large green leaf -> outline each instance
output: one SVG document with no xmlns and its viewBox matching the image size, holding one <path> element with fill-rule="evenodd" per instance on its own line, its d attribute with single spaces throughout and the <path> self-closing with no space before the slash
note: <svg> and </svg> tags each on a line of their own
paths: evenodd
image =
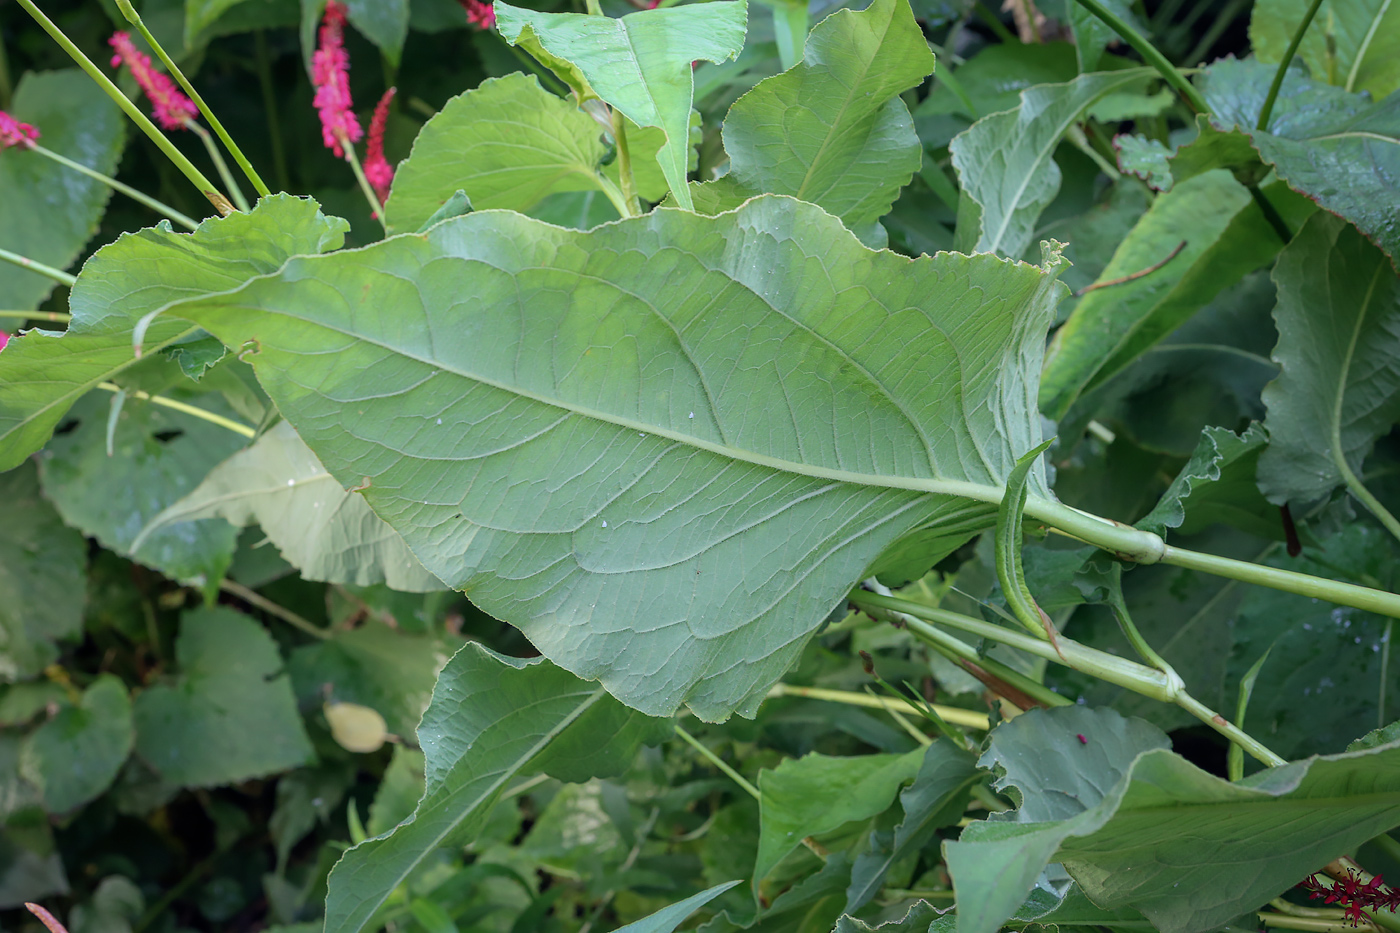
<svg viewBox="0 0 1400 933">
<path fill-rule="evenodd" d="M 875 0 L 865 11 L 840 10 L 818 24 L 809 34 L 801 61 L 783 73 L 766 79 L 732 105 L 723 123 L 724 148 L 730 159 L 730 171 L 722 178 L 693 188 L 697 206 L 708 214 L 730 209 L 748 198 L 765 192 L 790 195 L 819 205 L 856 230 L 873 223 L 888 212 L 899 191 L 919 168 L 923 152 L 901 93 L 921 83 L 934 67 L 934 58 L 906 0 Z"/>
<path fill-rule="evenodd" d="M 10 682 L 35 676 L 58 658 L 54 642 L 80 634 L 85 593 L 86 543 L 80 533 L 67 527 L 53 508 L 41 495 L 35 466 L 28 464 L 0 476 L 0 503 L 4 503 L 5 520 L 0 535 L 0 681 Z"/>
<path fill-rule="evenodd" d="M 917 533 L 931 563 L 991 521 L 1001 482 L 1019 454 L 1040 442 L 1032 390 L 1053 305 L 1063 290 L 1047 270 L 985 256 L 941 255 L 914 260 L 866 249 L 834 218 L 812 205 L 770 195 L 714 218 L 668 209 L 582 234 L 499 211 L 473 214 L 348 255 L 301 259 L 240 291 L 174 306 L 236 347 L 255 341 L 249 360 L 280 409 L 342 485 L 356 485 L 434 575 L 522 629 L 546 656 L 649 714 L 669 714 L 685 703 L 710 720 L 753 711 L 817 626 L 892 544 Z M 1031 477 L 1037 502 L 1047 495 L 1040 472 Z"/>
<path fill-rule="evenodd" d="M 1100 288 L 1083 297 L 1050 345 L 1041 384 L 1041 408 L 1049 418 L 1062 419 L 1076 399 L 1119 373 L 1243 276 L 1269 262 L 1284 245 L 1246 189 L 1222 168 L 1190 178 L 1160 196 L 1122 242 L 1097 281 L 1104 284 L 1139 274 L 1138 278 Z M 1270 190 L 1275 207 L 1290 223 L 1299 223 L 1316 208 L 1280 184 Z"/>
<path fill-rule="evenodd" d="M 1400 282 L 1387 258 L 1347 222 L 1321 212 L 1309 220 L 1280 257 L 1274 273 L 1279 295 L 1275 315 L 1280 338 L 1273 355 L 1282 372 L 1264 390 L 1270 444 L 1259 458 L 1259 483 L 1266 495 L 1275 503 L 1306 502 L 1324 497 L 1349 477 L 1354 481 L 1376 440 L 1400 420 Z"/>
<path fill-rule="evenodd" d="M 46 809 L 54 813 L 67 812 L 95 798 L 109 786 L 126 760 L 133 743 L 132 706 L 125 685 L 112 674 L 102 674 L 84 691 L 78 705 L 65 707 L 23 740 L 20 762 L 21 773 L 42 793 Z"/>
<path fill-rule="evenodd" d="M 1225 60 L 1212 65 L 1197 80 L 1212 112 L 1211 121 L 1220 132 L 1202 134 L 1197 143 L 1184 148 L 1173 161 L 1173 173 L 1178 182 L 1189 175 L 1216 166 L 1258 165 L 1259 158 L 1293 189 L 1315 200 L 1321 207 L 1354 223 L 1395 262 L 1400 255 L 1400 199 L 1394 180 L 1400 172 L 1400 93 L 1373 104 L 1368 97 L 1305 79 L 1296 70 L 1287 74 L 1266 132 L 1253 129 L 1276 69 L 1254 60 Z"/>
<path fill-rule="evenodd" d="M 600 686 L 583 682 L 542 659 L 522 660 L 500 656 L 476 644 L 468 644 L 452 658 L 440 677 L 417 735 L 426 755 L 425 791 L 412 817 L 387 835 L 362 842 L 347 852 L 331 872 L 326 910 L 325 933 L 354 933 L 368 923 L 382 902 L 428 854 L 448 837 L 469 839 L 481 826 L 493 804 L 507 787 L 539 771 L 571 782 L 620 773 L 629 766 L 640 744 L 660 742 L 669 732 L 669 724 L 637 714 L 616 702 Z"/>
<path fill-rule="evenodd" d="M 1400 7 L 1389 0 L 1323 0 L 1298 50 L 1314 79 L 1355 92 L 1369 91 L 1377 101 L 1400 88 Z M 1310 4 L 1304 0 L 1261 0 L 1253 6 L 1249 29 L 1250 41 L 1258 60 L 1274 66 L 1280 61 Z"/>
<path fill-rule="evenodd" d="M 126 401 L 114 419 L 106 393 L 82 399 L 69 413 L 77 425 L 53 438 L 40 458 L 43 489 L 66 522 L 98 540 L 104 546 L 179 580 L 204 585 L 218 584 L 231 560 L 235 544 L 235 530 L 221 519 L 206 519 L 162 527 L 136 544 L 140 529 L 197 485 L 223 459 L 247 443 L 244 437 L 203 419 L 138 400 Z M 207 395 L 201 405 L 215 407 Z M 112 444 L 110 457 L 105 441 L 110 436 Z"/>
<path fill-rule="evenodd" d="M 237 452 L 209 472 L 200 485 L 151 518 L 131 547 L 139 553 L 144 540 L 170 526 L 202 519 L 222 518 L 238 527 L 256 523 L 289 562 L 308 580 L 367 585 L 383 582 L 395 590 L 424 593 L 446 588 L 415 559 L 399 535 L 373 513 L 359 494 L 345 489 L 329 474 L 287 422 L 281 422 L 247 448 Z"/>
<path fill-rule="evenodd" d="M 136 752 L 168 783 L 197 787 L 235 783 L 308 764 L 313 752 L 302 725 L 278 649 L 266 631 L 249 617 L 225 608 L 198 609 L 184 614 L 175 648 L 180 675 L 173 685 L 157 684 L 135 698 Z"/>
<path fill-rule="evenodd" d="M 496 0 L 497 29 L 508 42 L 543 51 L 550 57 L 569 63 L 585 78 L 590 90 L 639 126 L 660 128 L 666 135 L 666 143 L 655 156 L 678 204 L 688 210 L 694 210 L 686 179 L 690 153 L 689 131 L 694 83 L 692 65 L 697 59 L 718 63 L 735 58 L 744 47 L 747 2 L 712 2 L 634 12 L 617 19 L 573 13 L 543 13 L 515 7 Z"/>
<path fill-rule="evenodd" d="M 1119 41 L 1119 37 L 1113 29 L 1082 5 L 1074 0 L 1066 0 L 1064 5 L 1067 22 L 1073 33 L 1076 54 L 1080 73 L 1095 72 L 1110 41 Z M 1146 32 L 1130 5 L 1120 0 L 1102 0 L 1104 6 L 1142 37 Z"/>
<path fill-rule="evenodd" d="M 0 450 L 0 470 L 12 468 L 44 444 L 71 405 L 82 395 L 135 364 L 131 335 L 134 325 L 143 315 L 178 297 L 235 287 L 253 276 L 274 271 L 291 255 L 338 249 L 349 226 L 343 220 L 322 215 L 314 201 L 281 195 L 264 198 L 253 211 L 204 221 L 193 234 L 175 234 L 167 223 L 122 236 L 96 253 L 86 264 L 70 296 L 71 325 L 65 334 L 34 330 L 11 340 L 0 359 Z M 158 321 L 145 334 L 147 355 L 194 336 L 199 330 L 175 321 Z"/>
<path fill-rule="evenodd" d="M 923 747 L 902 755 L 879 754 L 854 757 L 832 757 L 815 753 L 781 762 L 777 768 L 761 770 L 758 783 L 761 794 L 760 838 L 753 878 L 755 888 L 782 859 L 801 844 L 805 837 L 824 834 L 850 821 L 868 819 L 888 808 L 903 785 L 913 780 L 923 762 Z"/>
<path fill-rule="evenodd" d="M 0 153 L 0 247 L 62 270 L 72 264 L 96 230 L 112 192 L 109 187 L 37 153 L 13 146 Z M 106 175 L 115 174 L 125 137 L 124 118 L 115 105 L 88 76 L 77 69 L 25 74 L 7 110 L 16 120 L 30 123 L 40 131 L 39 145 Z M 0 302 L 8 309 L 33 310 L 56 285 L 51 278 L 6 263 L 0 266 Z"/>
<path fill-rule="evenodd" d="M 534 76 L 515 74 L 487 80 L 478 87 L 451 99 L 422 129 L 407 160 L 399 166 L 385 210 L 390 232 L 417 231 L 459 188 L 465 192 L 475 209 L 504 208 L 525 211 L 553 192 L 598 190 L 598 166 L 607 151 L 600 124 L 573 104 L 545 91 Z"/>
<path fill-rule="evenodd" d="M 1067 83 L 1035 86 L 1022 91 L 1018 108 L 984 117 L 953 140 L 949 147 L 962 184 L 963 195 L 980 214 L 968 242 L 976 252 L 994 252 L 1011 257 L 1020 257 L 1030 245 L 1037 218 L 1059 191 L 1062 173 L 1052 157 L 1061 137 L 1091 106 L 1110 93 L 1138 84 L 1149 73 L 1149 69 L 1127 69 L 1120 71 L 1084 74 Z"/>
<path fill-rule="evenodd" d="M 287 665 L 300 701 L 314 707 L 328 699 L 371 707 L 383 716 L 390 732 L 411 738 L 429 702 L 438 673 L 461 642 L 407 634 L 374 620 L 347 631 L 337 631 L 332 638 L 294 650 Z"/>
<path fill-rule="evenodd" d="M 974 823 L 944 849 L 958 894 L 959 933 L 990 933 L 1017 907 L 1008 894 L 1028 891 L 1040 868 L 1051 860 L 1061 862 L 1095 904 L 1104 909 L 1137 908 L 1163 933 L 1194 933 L 1213 929 L 1279 895 L 1338 855 L 1400 823 L 1400 745 L 1305 760 L 1263 771 L 1235 785 L 1209 774 L 1160 746 L 1163 741 L 1124 740 L 1121 730 L 1106 728 L 1113 713 L 1068 707 L 1047 711 L 1035 710 L 999 729 L 1015 736 L 1014 746 L 995 741 L 986 758 L 1004 767 L 1015 758 L 1024 764 L 1025 783 L 1015 785 L 1024 802 L 1009 818 Z M 1111 743 L 1105 754 L 1094 751 L 1100 742 Z"/>
</svg>

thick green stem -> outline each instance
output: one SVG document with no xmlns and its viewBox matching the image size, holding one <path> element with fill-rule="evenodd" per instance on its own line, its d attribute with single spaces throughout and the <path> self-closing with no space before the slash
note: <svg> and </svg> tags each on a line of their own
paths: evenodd
<svg viewBox="0 0 1400 933">
<path fill-rule="evenodd" d="M 1197 113 L 1209 113 L 1209 108 L 1203 97 L 1168 59 L 1150 43 L 1125 22 L 1096 0 L 1075 0 L 1116 32 L 1126 43 L 1137 51 L 1147 63 L 1154 67 L 1171 86 L 1176 89 Z"/>
<path fill-rule="evenodd" d="M 618 109 L 611 108 L 611 124 L 617 150 L 620 187 L 620 193 L 624 209 L 622 213 L 624 217 L 631 217 L 640 215 L 640 209 L 637 198 L 626 130 L 626 118 Z"/>
<path fill-rule="evenodd" d="M 198 222 L 172 207 L 121 182 L 37 144 L 32 144 L 28 148 L 56 162 L 101 182 L 120 193 L 192 230 L 196 229 Z"/>
<path fill-rule="evenodd" d="M 1091 648 L 1062 636 L 1054 646 L 1035 637 L 978 619 L 900 599 L 856 590 L 848 598 L 857 605 L 897 611 L 916 618 L 939 623 L 1014 647 L 1034 656 L 1065 666 L 1148 697 L 1177 705 L 1243 748 L 1269 767 L 1282 764 L 1284 760 L 1192 697 L 1186 691 L 1180 677 L 1170 670 L 1161 671 Z"/>
<path fill-rule="evenodd" d="M 249 209 L 249 205 L 237 183 L 209 133 L 193 119 L 186 119 L 184 125 L 200 139 L 226 188 L 238 210 L 247 213 Z"/>
<path fill-rule="evenodd" d="M 1321 6 L 1322 0 L 1313 0 L 1295 31 L 1289 45 L 1279 63 L 1256 124 L 1256 130 L 1267 131 L 1275 103 L 1288 69 L 1306 32 Z"/>
<path fill-rule="evenodd" d="M 233 213 L 233 206 L 215 187 L 134 104 L 31 0 L 16 0 L 29 14 L 137 125 L 214 206 L 222 217 Z"/>
<path fill-rule="evenodd" d="M 269 195 L 270 191 L 213 112 L 145 25 L 140 16 L 128 0 L 116 0 L 117 5 L 125 17 L 136 27 L 169 71 L 199 109 L 201 115 L 207 120 L 260 196 Z M 233 192 L 237 192 L 237 187 L 228 181 Z M 235 194 L 237 198 L 242 201 L 242 194 Z M 241 210 L 247 211 L 247 206 L 241 206 Z"/>
<path fill-rule="evenodd" d="M 76 281 L 76 277 L 52 267 L 4 249 L 0 249 L 0 260 L 48 277 L 60 283 L 71 287 Z"/>
</svg>

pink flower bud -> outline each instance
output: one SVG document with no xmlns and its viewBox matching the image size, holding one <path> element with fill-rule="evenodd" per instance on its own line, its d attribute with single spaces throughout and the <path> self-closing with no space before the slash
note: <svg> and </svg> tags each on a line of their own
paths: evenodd
<svg viewBox="0 0 1400 933">
<path fill-rule="evenodd" d="M 41 135 L 32 125 L 19 122 L 4 111 L 0 111 L 0 152 L 9 147 L 28 148 Z"/>
<path fill-rule="evenodd" d="M 348 77 L 349 57 L 343 43 L 343 31 L 346 20 L 346 7 L 335 0 L 328 0 L 319 33 L 318 47 L 312 58 L 312 77 L 316 90 L 314 101 L 322 126 L 324 143 L 338 157 L 345 157 L 344 147 L 359 141 L 363 135 L 363 131 L 353 111 Z"/>
<path fill-rule="evenodd" d="M 465 10 L 468 23 L 482 30 L 488 30 L 495 27 L 496 17 L 493 4 L 481 0 L 458 0 Z"/>
<path fill-rule="evenodd" d="M 195 104 L 179 90 L 169 76 L 155 69 L 148 56 L 136 49 L 128 32 L 119 31 L 110 38 L 109 43 L 115 50 L 111 63 L 113 69 L 125 64 L 130 70 L 138 85 L 150 100 L 156 121 L 166 130 L 182 129 L 186 120 L 197 117 L 199 112 Z"/>
<path fill-rule="evenodd" d="M 383 203 L 388 197 L 394 173 L 394 169 L 387 161 L 384 155 L 383 144 L 390 104 L 396 92 L 396 88 L 391 87 L 384 94 L 376 106 L 369 128 L 366 159 L 363 168 L 366 177 L 372 186 L 379 201 Z"/>
</svg>

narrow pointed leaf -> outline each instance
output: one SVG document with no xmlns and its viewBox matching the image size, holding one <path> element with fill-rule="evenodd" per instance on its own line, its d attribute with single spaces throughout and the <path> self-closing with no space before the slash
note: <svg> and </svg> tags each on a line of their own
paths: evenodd
<svg viewBox="0 0 1400 933">
<path fill-rule="evenodd" d="M 417 230 L 461 188 L 476 210 L 501 208 L 525 211 L 553 192 L 598 190 L 597 169 L 606 152 L 601 125 L 573 104 L 545 91 L 535 77 L 519 73 L 491 79 L 451 100 L 423 126 L 410 155 L 396 170 L 391 195 L 385 205 L 386 221 L 391 233 Z"/>
<path fill-rule="evenodd" d="M 1046 327 L 1062 288 L 1045 269 L 996 259 L 945 254 L 913 260 L 863 248 L 835 218 L 804 202 L 767 196 L 714 219 L 671 209 L 583 233 L 496 211 L 473 214 L 344 256 L 299 259 L 243 290 L 175 306 L 170 311 L 207 326 L 231 346 L 255 345 L 248 357 L 278 407 L 341 484 L 358 487 L 433 574 L 523 630 L 548 657 L 647 713 L 668 715 L 684 702 L 710 720 L 753 710 L 819 624 L 892 544 L 919 534 L 932 561 L 990 523 L 1003 480 L 1019 455 L 1040 442 L 1032 395 Z M 1031 478 L 1033 495 L 1047 496 L 1039 469 Z"/>
<path fill-rule="evenodd" d="M 731 209 L 748 198 L 765 192 L 790 195 L 819 205 L 856 230 L 886 215 L 899 191 L 919 168 L 923 151 L 900 93 L 920 84 L 934 68 L 934 58 L 906 0 L 875 0 L 865 11 L 841 10 L 821 21 L 809 34 L 801 62 L 781 74 L 765 79 L 731 106 L 722 128 L 731 170 L 722 179 L 692 186 L 700 210 L 710 213 Z"/>
<path fill-rule="evenodd" d="M 1274 313 L 1280 340 L 1273 354 L 1282 371 L 1264 390 L 1270 445 L 1260 456 L 1259 479 L 1261 488 L 1273 503 L 1305 502 L 1322 498 L 1351 476 L 1360 475 L 1362 463 L 1376 441 L 1400 419 L 1400 281 L 1384 255 L 1343 220 L 1321 212 L 1311 218 L 1280 257 L 1274 275 L 1280 297 Z"/>
<path fill-rule="evenodd" d="M 12 146 L 0 155 L 0 247 L 58 269 L 68 269 L 96 231 L 112 193 L 108 186 L 35 152 Z M 41 133 L 39 145 L 106 175 L 115 174 L 125 139 L 124 116 L 87 75 L 75 68 L 25 74 L 5 111 L 19 121 L 33 124 Z M 8 309 L 33 310 L 57 285 L 50 277 L 0 262 L 0 302 Z"/>
<path fill-rule="evenodd" d="M 1400 5 L 1388 0 L 1324 0 L 1298 49 L 1313 79 L 1354 92 L 1368 91 L 1379 101 L 1400 87 Z M 1274 66 L 1280 61 L 1310 4 L 1307 0 L 1261 0 L 1253 6 L 1249 27 L 1250 41 L 1258 61 Z"/>
<path fill-rule="evenodd" d="M 413 868 L 451 833 L 460 839 L 477 831 L 500 794 L 522 779 L 542 771 L 564 780 L 578 781 L 621 773 L 630 763 L 641 743 L 656 743 L 669 734 L 669 723 L 642 716 L 616 702 L 599 685 L 583 682 L 542 659 L 522 660 L 504 657 L 471 643 L 456 654 L 440 676 L 417 736 L 425 754 L 425 791 L 412 817 L 385 835 L 368 840 L 349 850 L 330 873 L 324 933 L 357 933 Z"/>
<path fill-rule="evenodd" d="M 1062 175 L 1052 156 L 1063 134 L 1082 117 L 1083 113 L 1104 96 L 1137 83 L 1150 73 L 1150 69 L 1130 69 L 1082 75 L 1068 83 L 1036 86 L 1022 91 L 1018 108 L 986 116 L 951 141 L 950 152 L 971 208 L 979 211 L 974 250 L 1019 258 L 1030 245 L 1037 218 L 1058 192 Z"/>
<path fill-rule="evenodd" d="M 342 487 L 321 464 L 288 423 L 282 421 L 249 447 L 236 453 L 210 471 L 201 484 L 150 520 L 132 547 L 139 552 L 142 541 L 163 528 L 184 522 L 220 517 L 239 528 L 255 522 L 289 562 L 308 580 L 367 585 L 383 582 L 395 590 L 423 592 L 445 589 L 445 585 L 420 565 L 400 536 L 372 512 L 363 497 Z"/>
<path fill-rule="evenodd" d="M 994 549 L 994 557 L 998 580 L 1010 608 L 1017 619 L 1034 633 L 1049 635 L 1052 630 L 1048 619 L 1038 606 L 1026 582 L 1021 553 L 1023 540 L 1022 523 L 1027 497 L 1029 472 L 1037 465 L 1040 456 L 1054 441 L 1045 441 L 1019 458 L 1007 479 L 1006 490 L 998 509 Z"/>
<path fill-rule="evenodd" d="M 641 127 L 658 127 L 666 135 L 666 144 L 655 156 L 678 204 L 690 211 L 694 207 L 685 181 L 689 159 L 689 131 L 694 83 L 691 63 L 702 60 L 718 63 L 735 58 L 743 48 L 747 15 L 746 3 L 726 0 L 635 12 L 617 19 L 573 13 L 543 13 L 514 7 L 496 0 L 497 28 L 508 43 L 535 46 L 578 69 L 592 92 Z"/>
<path fill-rule="evenodd" d="M 740 882 L 736 880 L 714 886 L 699 893 L 655 912 L 647 917 L 617 929 L 614 933 L 671 933 L 695 911 Z"/>
<path fill-rule="evenodd" d="M 79 397 L 137 363 L 132 344 L 131 331 L 140 317 L 168 302 L 195 293 L 232 288 L 253 276 L 275 271 L 290 255 L 339 248 L 348 225 L 342 219 L 323 216 L 314 201 L 278 195 L 263 199 L 253 211 L 207 220 L 192 234 L 174 233 L 167 224 L 124 235 L 97 252 L 86 264 L 70 296 L 71 325 L 65 334 L 34 330 L 11 340 L 0 359 L 0 454 L 0 470 L 11 469 L 47 441 L 58 422 Z M 177 321 L 163 320 L 146 331 L 145 348 L 148 355 L 195 335 L 199 330 Z"/>
</svg>

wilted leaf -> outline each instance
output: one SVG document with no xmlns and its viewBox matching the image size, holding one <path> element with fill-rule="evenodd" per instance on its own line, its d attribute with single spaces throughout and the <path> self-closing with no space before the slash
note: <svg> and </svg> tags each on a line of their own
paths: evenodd
<svg viewBox="0 0 1400 933">
<path fill-rule="evenodd" d="M 744 44 L 747 9 L 746 2 L 714 2 L 633 12 L 618 19 L 574 13 L 543 13 L 515 7 L 496 0 L 497 28 L 502 37 L 531 51 L 543 50 L 546 66 L 557 60 L 570 64 L 586 82 L 588 90 L 617 109 L 639 127 L 657 127 L 666 134 L 666 144 L 655 156 L 678 204 L 689 211 L 694 209 L 685 180 L 689 158 L 689 131 L 694 83 L 692 65 L 697 60 L 724 62 L 738 55 Z"/>
<path fill-rule="evenodd" d="M 1047 270 L 997 259 L 946 254 L 914 260 L 864 249 L 831 215 L 792 199 L 765 197 L 713 219 L 670 209 L 579 234 L 501 212 L 473 214 L 342 257 L 294 260 L 278 276 L 177 309 L 237 346 L 256 339 L 255 368 L 281 410 L 343 485 L 365 485 L 365 498 L 439 578 L 522 629 L 543 653 L 648 713 L 669 714 L 684 702 L 711 720 L 754 708 L 832 608 L 900 538 L 919 533 L 930 563 L 991 521 L 1001 482 L 1017 456 L 1040 441 L 1028 383 L 1038 371 L 1044 328 L 1061 290 Z M 1043 476 L 1033 473 L 1033 501 L 1044 502 Z"/>
<path fill-rule="evenodd" d="M 249 617 L 225 608 L 198 609 L 183 615 L 176 650 L 179 673 L 175 685 L 155 685 L 135 698 L 136 753 L 168 781 L 193 788 L 234 783 L 306 764 L 312 754 L 277 647 L 266 631 Z"/>
<path fill-rule="evenodd" d="M 658 741 L 670 731 L 666 722 L 646 718 L 620 705 L 599 687 L 585 683 L 541 659 L 526 661 L 502 657 L 474 643 L 460 650 L 441 675 L 418 735 L 426 756 L 425 792 L 411 818 L 386 836 L 370 839 L 349 850 L 332 871 L 326 911 L 326 933 L 355 933 L 367 923 L 384 900 L 449 832 L 465 837 L 480 826 L 492 804 L 508 786 L 540 770 L 573 782 L 621 772 L 629 765 L 640 743 Z"/>
<path fill-rule="evenodd" d="M 1263 515 L 1271 510 L 1258 491 L 1255 478 L 1259 455 L 1269 440 L 1259 424 L 1251 424 L 1240 436 L 1224 428 L 1207 427 L 1196 450 L 1152 512 L 1138 522 L 1137 527 L 1164 536 L 1168 528 L 1180 528 L 1186 535 L 1218 521 L 1268 537 L 1274 536 L 1278 522 L 1275 516 L 1266 526 Z"/>
<path fill-rule="evenodd" d="M 1114 72 L 1083 74 L 1066 84 L 1034 86 L 1023 91 L 1018 108 L 984 117 L 950 143 L 950 150 L 963 187 L 963 194 L 980 213 L 969 243 L 976 252 L 994 252 L 1011 257 L 1020 257 L 1030 245 L 1038 216 L 1060 190 L 1061 172 L 1052 155 L 1063 134 L 1096 102 L 1108 94 L 1138 82 L 1150 73 L 1148 69 L 1128 69 Z"/>
<path fill-rule="evenodd" d="M 731 106 L 723 126 L 724 148 L 730 159 L 730 171 L 721 179 L 692 187 L 699 209 L 709 214 L 731 209 L 748 198 L 763 193 L 785 194 L 819 205 L 856 231 L 886 215 L 899 191 L 920 167 L 922 150 L 901 93 L 921 83 L 934 67 L 934 58 L 905 0 L 875 0 L 865 11 L 840 10 L 819 23 L 809 34 L 801 61 L 783 73 L 765 79 Z"/>
<path fill-rule="evenodd" d="M 280 422 L 251 445 L 214 467 L 197 487 L 153 517 L 142 530 L 134 546 L 139 553 L 143 542 L 164 529 L 197 520 L 222 518 L 238 527 L 257 524 L 287 560 L 308 580 L 367 585 L 383 582 L 395 590 L 425 592 L 445 589 L 444 584 L 422 567 L 396 532 L 376 516 L 358 493 L 346 490 L 329 474 L 288 423 Z"/>
<path fill-rule="evenodd" d="M 60 269 L 68 269 L 96 231 L 112 192 L 108 186 L 37 153 L 11 146 L 0 157 L 0 248 Z M 34 125 L 41 134 L 39 145 L 101 173 L 114 175 L 125 140 L 124 116 L 104 93 L 84 72 L 74 69 L 24 74 L 6 111 L 17 120 Z M 51 278 L 0 262 L 0 302 L 8 309 L 30 310 L 36 307 L 57 285 Z M 0 470 L 14 464 L 7 457 L 0 457 Z"/>
</svg>

